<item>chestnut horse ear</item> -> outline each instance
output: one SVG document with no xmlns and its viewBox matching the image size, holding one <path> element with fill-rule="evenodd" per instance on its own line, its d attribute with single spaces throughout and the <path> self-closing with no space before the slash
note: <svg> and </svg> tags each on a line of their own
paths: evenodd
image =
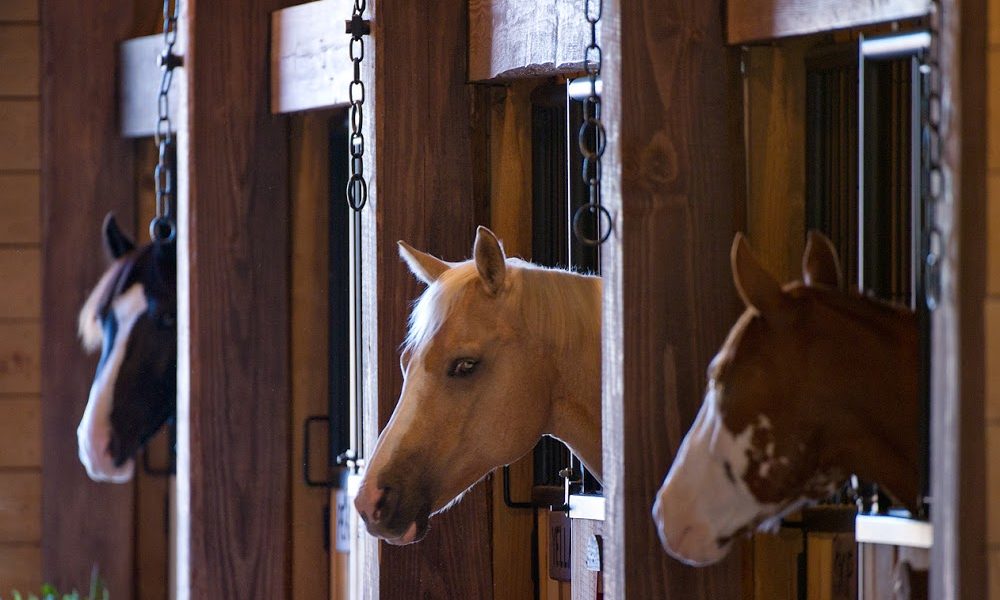
<svg viewBox="0 0 1000 600">
<path fill-rule="evenodd" d="M 747 241 L 742 233 L 736 233 L 731 251 L 731 264 L 735 286 L 746 306 L 754 308 L 766 318 L 768 314 L 773 314 L 784 305 L 785 300 L 781 286 L 773 276 L 765 270 L 751 250 Z"/>
<path fill-rule="evenodd" d="M 450 264 L 431 255 L 417 250 L 405 242 L 401 240 L 397 242 L 399 249 L 399 255 L 406 263 L 416 278 L 428 285 L 437 280 L 441 274 L 450 268 Z"/>
<path fill-rule="evenodd" d="M 843 289 L 843 277 L 835 249 L 831 241 L 825 235 L 813 229 L 808 233 L 806 246 L 802 261 L 803 282 L 808 286 L 822 285 L 837 289 Z"/>
<path fill-rule="evenodd" d="M 481 279 L 489 292 L 494 295 L 503 288 L 506 272 L 506 257 L 499 241 L 493 232 L 482 226 L 478 226 L 474 248 L 474 259 Z"/>
<path fill-rule="evenodd" d="M 109 212 L 106 216 L 102 226 L 104 246 L 106 252 L 111 259 L 116 259 L 131 251 L 135 248 L 135 244 L 127 235 L 122 232 L 117 223 L 113 213 Z"/>
</svg>

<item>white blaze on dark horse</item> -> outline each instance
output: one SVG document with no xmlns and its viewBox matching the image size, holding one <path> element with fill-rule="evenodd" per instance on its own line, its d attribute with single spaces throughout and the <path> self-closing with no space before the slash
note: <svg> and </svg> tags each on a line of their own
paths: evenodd
<svg viewBox="0 0 1000 600">
<path fill-rule="evenodd" d="M 599 278 L 542 267 L 507 257 L 493 233 L 480 226 L 474 246 L 474 260 L 450 264 L 400 242 L 400 253 L 416 277 L 428 285 L 411 314 L 410 329 L 400 360 L 405 380 L 399 401 L 369 460 L 355 504 L 370 533 L 396 544 L 412 543 L 425 536 L 430 516 L 457 502 L 465 491 L 497 467 L 513 462 L 530 451 L 544 433 L 566 442 L 594 474 L 601 475 L 600 347 L 601 283 Z"/>
<path fill-rule="evenodd" d="M 852 473 L 880 484 L 912 510 L 918 498 L 919 475 L 918 334 L 916 316 L 910 311 L 844 290 L 840 267 L 831 243 L 819 233 L 810 233 L 803 261 L 803 281 L 782 286 L 758 263 L 741 235 L 736 235 L 731 256 L 734 282 L 747 307 L 708 369 L 709 382 L 701 410 L 683 441 L 656 499 L 652 512 L 664 547 L 673 557 L 692 565 L 712 564 L 726 556 L 735 537 L 760 529 L 776 528 L 783 516 L 832 493 Z"/>
<path fill-rule="evenodd" d="M 101 356 L 90 391 L 87 405 L 77 431 L 79 456 L 90 477 L 96 481 L 119 483 L 129 481 L 134 473 L 134 454 L 176 411 L 176 290 L 175 286 L 176 256 L 173 243 L 152 243 L 138 249 L 119 229 L 113 217 L 109 215 L 105 221 L 103 231 L 106 250 L 113 261 L 87 300 L 79 316 L 79 333 L 84 347 L 91 352 L 101 347 Z"/>
</svg>

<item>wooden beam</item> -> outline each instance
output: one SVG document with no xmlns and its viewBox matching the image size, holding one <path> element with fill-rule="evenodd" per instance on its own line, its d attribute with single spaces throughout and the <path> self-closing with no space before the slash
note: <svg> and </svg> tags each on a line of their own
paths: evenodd
<svg viewBox="0 0 1000 600">
<path fill-rule="evenodd" d="M 469 80 L 480 81 L 575 73 L 582 71 L 584 49 L 589 42 L 589 26 L 583 15 L 583 2 L 579 0 L 542 0 L 538 2 L 523 0 L 469 0 Z"/>
<path fill-rule="evenodd" d="M 163 48 L 163 34 L 158 34 L 130 39 L 121 43 L 119 56 L 121 76 L 119 82 L 120 106 L 120 124 L 122 136 L 132 138 L 153 136 L 158 118 L 158 97 L 162 75 L 158 65 L 159 57 Z M 184 97 L 186 80 L 182 66 L 174 72 L 169 99 L 170 113 L 173 118 L 173 132 L 177 131 L 177 118 L 180 99 Z"/>
<path fill-rule="evenodd" d="M 395 241 L 403 239 L 420 248 L 452 261 L 470 256 L 479 206 L 483 206 L 486 198 L 474 196 L 476 168 L 486 169 L 485 160 L 474 161 L 467 69 L 468 16 L 466 0 L 442 0 L 428 3 L 369 1 L 374 31 L 366 44 L 366 77 L 369 104 L 365 108 L 366 138 L 373 163 L 372 196 L 364 212 L 365 347 L 375 350 L 366 357 L 365 424 L 368 451 L 374 447 L 374 436 L 387 422 L 400 394 L 402 377 L 398 364 L 398 345 L 404 339 L 410 307 L 422 289 L 399 258 Z M 491 484 L 486 480 L 473 487 L 455 507 L 435 517 L 427 537 L 418 544 L 401 547 L 380 543 L 376 564 L 369 563 L 361 588 L 369 598 L 474 598 L 487 600 L 493 597 L 491 553 Z"/>
<path fill-rule="evenodd" d="M 930 598 L 946 600 L 987 597 L 986 514 L 987 500 L 981 486 L 987 474 L 985 436 L 983 424 L 985 372 L 984 357 L 983 306 L 986 295 L 986 174 L 987 140 L 981 117 L 987 110 L 986 52 L 987 31 L 984 17 L 988 3 L 984 0 L 942 0 L 940 14 L 940 39 L 942 143 L 944 194 L 935 211 L 942 238 L 941 302 L 932 315 L 931 347 L 931 488 L 934 543 L 931 549 Z"/>
<path fill-rule="evenodd" d="M 602 19 L 604 108 L 608 138 L 602 190 L 605 204 L 615 218 L 616 230 L 602 249 L 604 283 L 603 352 L 603 445 L 606 510 L 606 596 L 611 598 L 712 599 L 741 598 L 742 589 L 739 551 L 715 566 L 698 569 L 683 566 L 663 552 L 649 511 L 681 439 L 700 407 L 705 385 L 705 369 L 739 312 L 729 268 L 729 251 L 735 229 L 742 228 L 745 218 L 741 91 L 737 55 L 725 47 L 721 0 L 670 4 L 657 0 L 606 0 Z"/>
<path fill-rule="evenodd" d="M 191 0 L 185 4 L 181 27 L 188 82 L 187 104 L 182 102 L 178 154 L 180 174 L 178 285 L 178 414 L 179 598 L 289 598 L 288 562 L 290 437 L 289 432 L 289 196 L 286 121 L 268 112 L 269 62 L 265 49 L 269 41 L 269 14 L 282 6 L 281 0 Z"/>
<path fill-rule="evenodd" d="M 349 57 L 349 37 L 344 31 L 344 22 L 351 17 L 353 4 L 352 0 L 320 0 L 276 11 L 271 16 L 271 110 L 274 114 L 348 105 L 348 86 L 353 77 L 353 67 Z"/>
<path fill-rule="evenodd" d="M 727 39 L 729 44 L 741 44 L 874 24 L 923 16 L 930 11 L 930 0 L 728 0 L 726 13 Z"/>
<path fill-rule="evenodd" d="M 92 483 L 77 459 L 76 427 L 84 409 L 97 358 L 85 356 L 75 336 L 77 311 L 106 266 L 101 246 L 100 227 L 106 211 L 114 210 L 124 225 L 134 222 L 132 145 L 119 136 L 116 90 L 117 42 L 129 35 L 133 27 L 133 1 L 119 0 L 103 4 L 41 2 L 42 91 L 41 96 L 41 185 L 44 240 L 42 255 L 42 318 L 41 381 L 43 433 L 42 550 L 44 579 L 63 589 L 85 586 L 96 563 L 114 598 L 133 598 L 133 486 Z"/>
</svg>

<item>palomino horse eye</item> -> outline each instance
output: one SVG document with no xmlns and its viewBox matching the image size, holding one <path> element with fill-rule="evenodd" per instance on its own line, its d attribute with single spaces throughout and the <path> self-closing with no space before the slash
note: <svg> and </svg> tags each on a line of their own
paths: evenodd
<svg viewBox="0 0 1000 600">
<path fill-rule="evenodd" d="M 455 361 L 447 374 L 451 377 L 462 377 L 467 376 L 474 372 L 475 369 L 478 364 L 478 360 L 467 358 L 463 358 Z"/>
</svg>

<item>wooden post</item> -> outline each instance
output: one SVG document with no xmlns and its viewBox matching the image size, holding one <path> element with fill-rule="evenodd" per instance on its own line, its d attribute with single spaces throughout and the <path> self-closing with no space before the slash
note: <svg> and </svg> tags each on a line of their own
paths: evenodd
<svg viewBox="0 0 1000 600">
<path fill-rule="evenodd" d="M 682 566 L 663 552 L 651 516 L 652 502 L 679 444 L 701 404 L 707 365 L 739 312 L 727 258 L 735 229 L 743 227 L 745 215 L 739 75 L 735 51 L 724 46 L 721 1 L 666 3 L 655 0 L 605 0 L 601 34 L 603 50 L 604 112 L 609 139 L 604 169 L 604 202 L 615 218 L 615 233 L 602 249 L 605 278 L 603 367 L 604 405 L 604 468 L 606 501 L 606 598 L 637 600 L 651 599 L 736 598 L 742 593 L 739 550 L 716 567 L 697 569 Z"/>
<path fill-rule="evenodd" d="M 409 307 L 422 289 L 397 256 L 396 240 L 401 239 L 452 261 L 470 256 L 478 208 L 484 199 L 474 196 L 470 125 L 470 91 L 466 85 L 468 17 L 466 0 L 446 0 L 428 3 L 369 1 L 374 33 L 366 42 L 366 63 L 374 67 L 374 84 L 367 80 L 366 124 L 374 122 L 374 139 L 366 135 L 367 148 L 374 160 L 373 192 L 365 211 L 364 271 L 366 364 L 366 427 L 368 452 L 375 446 L 373 436 L 387 421 L 398 399 L 402 378 L 398 365 L 398 347 L 404 338 Z M 493 597 L 490 520 L 491 483 L 481 481 L 456 507 L 435 518 L 427 538 L 415 546 L 395 547 L 382 543 L 377 564 L 369 563 L 362 586 L 366 597 L 398 599 L 421 597 L 489 599 Z"/>
<path fill-rule="evenodd" d="M 105 212 L 115 210 L 121 224 L 132 224 L 134 212 L 132 147 L 118 134 L 116 71 L 118 44 L 134 30 L 133 3 L 119 0 L 107 5 L 54 2 L 41 2 L 42 92 L 42 159 L 43 265 L 41 386 L 43 419 L 43 524 L 42 549 L 44 578 L 62 589 L 86 586 L 95 563 L 115 599 L 127 599 L 133 596 L 133 485 L 93 484 L 77 460 L 76 428 L 85 405 L 97 357 L 85 357 L 76 337 L 76 316 L 84 300 L 106 266 L 99 231 Z"/>
<path fill-rule="evenodd" d="M 185 56 L 188 97 L 180 118 L 179 289 L 178 426 L 179 598 L 289 598 L 288 562 L 289 442 L 289 195 L 286 121 L 269 112 L 269 14 L 282 6 L 281 0 L 188 0 L 180 32 L 187 41 Z"/>
</svg>

